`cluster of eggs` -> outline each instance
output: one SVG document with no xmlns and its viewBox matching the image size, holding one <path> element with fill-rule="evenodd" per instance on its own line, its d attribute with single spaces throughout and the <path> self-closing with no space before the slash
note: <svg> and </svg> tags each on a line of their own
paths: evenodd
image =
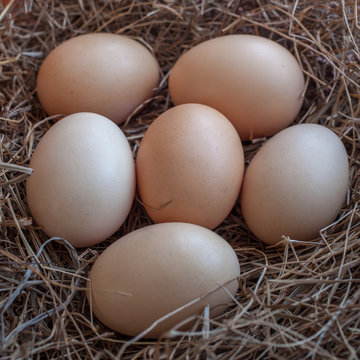
<svg viewBox="0 0 360 360">
<path fill-rule="evenodd" d="M 304 80 L 302 71 L 295 58 L 283 47 L 271 40 L 252 35 L 229 35 L 206 41 L 192 48 L 178 59 L 170 73 L 169 90 L 174 106 L 155 119 L 146 131 L 138 149 L 135 166 L 133 153 L 119 125 L 152 94 L 159 81 L 159 66 L 154 56 L 139 42 L 121 35 L 98 33 L 78 36 L 63 43 L 51 52 L 41 66 L 37 80 L 37 89 L 40 102 L 49 115 L 65 115 L 48 130 L 35 149 L 30 164 L 34 171 L 27 181 L 27 202 L 34 218 L 48 236 L 61 236 L 77 247 L 92 246 L 106 239 L 117 231 L 128 215 L 134 200 L 136 186 L 146 211 L 155 224 L 131 232 L 113 243 L 98 257 L 90 273 L 87 295 L 93 311 L 98 318 L 109 327 L 124 334 L 136 335 L 145 330 L 144 337 L 157 337 L 176 324 L 201 312 L 205 305 L 210 305 L 211 317 L 223 313 L 237 290 L 240 270 L 236 254 L 230 245 L 212 230 L 227 217 L 240 196 L 241 210 L 250 230 L 264 243 L 275 244 L 284 235 L 301 240 L 309 240 L 335 218 L 344 200 L 348 184 L 348 163 L 345 149 L 339 138 L 326 127 L 315 124 L 302 124 L 286 128 L 297 115 L 303 102 Z M 244 157 L 242 141 L 273 135 L 254 157 L 244 174 Z"/>
</svg>

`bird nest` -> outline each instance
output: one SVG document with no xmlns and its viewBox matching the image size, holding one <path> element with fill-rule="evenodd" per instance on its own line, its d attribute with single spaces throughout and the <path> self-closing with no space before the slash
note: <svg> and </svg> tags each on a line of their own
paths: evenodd
<svg viewBox="0 0 360 360">
<path fill-rule="evenodd" d="M 0 358 L 5 359 L 31 358 L 36 359 L 116 359 L 251 359 L 265 358 L 308 359 L 356 359 L 360 352 L 360 215 L 359 210 L 360 160 L 360 50 L 359 4 L 352 0 L 323 1 L 317 0 L 262 1 L 165 0 L 159 1 L 129 0 L 68 0 L 62 1 L 42 0 L 0 1 L 0 151 L 0 182 L 0 293 L 1 337 Z M 209 321 L 205 312 L 198 319 L 199 331 L 191 331 L 185 335 L 174 331 L 155 341 L 128 338 L 114 332 L 93 318 L 83 290 L 90 267 L 106 247 L 124 234 L 151 223 L 139 201 L 135 201 L 130 214 L 120 230 L 106 241 L 94 247 L 75 250 L 63 239 L 48 239 L 31 217 L 25 198 L 25 179 L 30 174 L 29 159 L 37 143 L 53 123 L 40 106 L 36 92 L 36 74 L 45 56 L 64 40 L 89 32 L 108 32 L 126 35 L 140 41 L 155 53 L 161 68 L 161 80 L 154 96 L 136 110 L 121 127 L 128 139 L 135 156 L 141 138 L 153 119 L 172 106 L 167 85 L 169 71 L 182 53 L 204 40 L 223 35 L 238 33 L 256 34 L 275 40 L 292 52 L 301 65 L 306 79 L 306 92 L 303 106 L 294 123 L 318 123 L 332 129 L 345 144 L 350 164 L 350 183 L 346 200 L 335 222 L 320 232 L 318 237 L 307 243 L 297 243 L 295 239 L 285 239 L 279 246 L 267 247 L 250 234 L 243 220 L 238 201 L 228 218 L 214 230 L 233 246 L 241 266 L 238 292 L 234 303 L 223 316 Z M 243 143 L 247 165 L 266 139 Z"/>
</svg>

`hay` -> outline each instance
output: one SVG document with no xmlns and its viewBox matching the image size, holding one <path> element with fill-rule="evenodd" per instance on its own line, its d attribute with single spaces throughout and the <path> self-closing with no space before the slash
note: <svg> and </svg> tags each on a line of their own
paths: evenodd
<svg viewBox="0 0 360 360">
<path fill-rule="evenodd" d="M 359 5 L 356 0 L 320 1 L 218 1 L 208 0 L 156 1 L 134 0 L 115 1 L 75 0 L 58 1 L 46 0 L 7 1 L 0 4 L 0 135 L 1 157 L 0 219 L 1 223 L 0 262 L 1 359 L 31 358 L 38 359 L 70 358 L 77 359 L 140 359 L 166 358 L 249 359 L 267 358 L 280 359 L 355 359 L 360 353 L 360 218 L 359 210 L 360 190 L 360 138 L 359 133 L 360 111 L 360 47 Z M 127 221 L 111 239 L 90 249 L 75 250 L 66 243 L 48 239 L 34 224 L 25 201 L 24 179 L 32 172 L 27 167 L 31 153 L 41 137 L 53 122 L 40 107 L 35 90 L 36 73 L 45 55 L 64 40 L 80 34 L 95 31 L 105 31 L 128 35 L 141 41 L 154 51 L 162 68 L 162 81 L 154 97 L 122 126 L 135 153 L 145 130 L 156 116 L 171 106 L 167 85 L 169 70 L 181 53 L 204 40 L 223 34 L 238 33 L 253 33 L 272 38 L 288 48 L 299 59 L 307 78 L 306 102 L 295 122 L 313 122 L 323 124 L 334 130 L 346 146 L 351 166 L 351 180 L 347 200 L 336 221 L 321 232 L 319 238 L 309 243 L 297 243 L 289 238 L 282 247 L 266 247 L 251 236 L 244 224 L 238 204 L 216 232 L 228 240 L 237 252 L 241 266 L 240 288 L 235 303 L 224 316 L 209 321 L 206 312 L 197 320 L 203 330 L 184 334 L 174 331 L 156 342 L 135 341 L 112 332 L 91 316 L 82 287 L 91 264 L 107 245 L 125 233 L 150 223 L 141 205 L 136 202 Z M 262 143 L 262 139 L 244 145 L 247 163 Z"/>
</svg>

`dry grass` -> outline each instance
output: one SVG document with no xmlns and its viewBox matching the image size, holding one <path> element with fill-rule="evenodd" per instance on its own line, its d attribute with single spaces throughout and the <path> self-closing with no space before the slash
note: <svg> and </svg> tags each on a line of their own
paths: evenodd
<svg viewBox="0 0 360 360">
<path fill-rule="evenodd" d="M 76 0 L 12 0 L 0 2 L 0 183 L 0 291 L 1 339 L 0 358 L 5 359 L 31 358 L 38 359 L 70 358 L 75 359 L 166 359 L 263 359 L 356 359 L 360 353 L 360 165 L 360 138 L 359 133 L 360 111 L 360 29 L 359 25 L 360 5 L 356 0 L 254 1 L 172 0 L 155 1 L 135 0 L 114 1 Z M 114 333 L 92 318 L 81 287 L 91 264 L 106 245 L 123 234 L 150 223 L 140 204 L 136 202 L 126 223 L 112 239 L 90 249 L 74 250 L 67 243 L 50 240 L 34 224 L 25 202 L 24 181 L 30 171 L 27 166 L 35 145 L 52 123 L 40 107 L 35 90 L 36 73 L 46 54 L 64 40 L 79 34 L 94 31 L 102 31 L 126 34 L 141 41 L 154 51 L 162 67 L 162 82 L 153 99 L 123 126 L 135 154 L 144 131 L 156 116 L 171 106 L 167 88 L 168 73 L 175 61 L 183 51 L 206 39 L 229 33 L 252 33 L 267 36 L 286 46 L 299 60 L 308 79 L 305 103 L 296 122 L 314 122 L 326 125 L 335 131 L 346 146 L 351 166 L 351 180 L 347 200 L 336 222 L 322 231 L 319 238 L 308 244 L 297 244 L 291 240 L 282 247 L 267 248 L 251 236 L 243 222 L 238 203 L 227 220 L 215 230 L 230 242 L 237 252 L 241 266 L 240 288 L 236 298 L 237 302 L 223 317 L 209 321 L 205 315 L 198 319 L 203 331 L 186 334 L 172 333 L 157 342 L 134 341 Z M 247 162 L 252 158 L 262 141 L 244 144 Z"/>
</svg>

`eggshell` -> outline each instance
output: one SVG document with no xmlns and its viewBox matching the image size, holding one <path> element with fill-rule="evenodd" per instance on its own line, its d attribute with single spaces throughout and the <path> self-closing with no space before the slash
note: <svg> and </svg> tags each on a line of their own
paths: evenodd
<svg viewBox="0 0 360 360">
<path fill-rule="evenodd" d="M 27 202 L 33 217 L 47 235 L 63 237 L 76 247 L 91 246 L 104 240 L 115 232 L 122 224 L 126 218 L 133 202 L 135 189 L 135 168 L 133 156 L 128 142 L 122 131 L 110 120 L 100 115 L 89 113 L 77 113 L 64 118 L 51 127 L 45 134 L 38 144 L 31 158 L 30 167 L 35 171 L 28 179 L 26 184 Z"/>
<path fill-rule="evenodd" d="M 247 225 L 256 236 L 267 244 L 274 244 L 281 240 L 282 235 L 298 240 L 310 240 L 318 236 L 321 229 L 330 224 L 336 217 L 344 202 L 349 181 L 349 167 L 346 151 L 340 139 L 329 129 L 324 126 L 313 124 L 301 124 L 283 130 L 268 141 L 254 157 L 245 173 L 241 194 L 241 207 Z"/>
<path fill-rule="evenodd" d="M 239 195 L 244 169 L 244 157 L 241 141 L 234 127 L 221 113 L 205 105 L 193 104 L 185 104 L 169 109 L 156 119 L 147 130 L 140 144 L 137 156 L 136 165 L 138 190 L 142 201 L 148 214 L 154 222 L 187 222 L 200 225 L 210 229 L 214 228 L 222 222 L 230 212 Z"/>
<path fill-rule="evenodd" d="M 139 334 L 161 318 L 178 309 L 181 310 L 160 322 L 143 337 L 152 338 L 157 337 L 180 322 L 194 315 L 200 315 L 206 305 L 210 305 L 210 314 L 213 318 L 223 313 L 236 293 L 238 286 L 237 278 L 240 274 L 239 262 L 233 249 L 225 240 L 215 233 L 199 226 L 186 223 L 165 223 L 152 225 L 133 231 L 112 244 L 98 257 L 91 270 L 88 298 L 95 316 L 108 327 L 123 334 L 134 336 Z M 184 327 L 189 328 L 191 323 Z M 190 306 L 185 306 L 193 301 Z"/>
<path fill-rule="evenodd" d="M 37 90 L 40 103 L 49 115 L 62 114 L 66 115 L 79 112 L 94 112 L 109 118 L 118 124 L 124 121 L 133 110 L 147 99 L 151 97 L 159 79 L 159 67 L 156 59 L 142 44 L 125 36 L 107 33 L 91 33 L 70 39 L 56 47 L 46 58 L 40 68 L 37 79 Z"/>
<path fill-rule="evenodd" d="M 289 125 L 298 113 L 303 102 L 304 78 L 301 68 L 292 54 L 282 46 L 275 42 L 263 37 L 252 35 L 237 34 L 214 38 L 199 44 L 182 55 L 174 65 L 169 78 L 169 88 L 172 100 L 176 105 L 186 103 L 199 103 L 211 106 L 225 115 L 235 126 L 242 140 L 272 135 Z"/>
</svg>

